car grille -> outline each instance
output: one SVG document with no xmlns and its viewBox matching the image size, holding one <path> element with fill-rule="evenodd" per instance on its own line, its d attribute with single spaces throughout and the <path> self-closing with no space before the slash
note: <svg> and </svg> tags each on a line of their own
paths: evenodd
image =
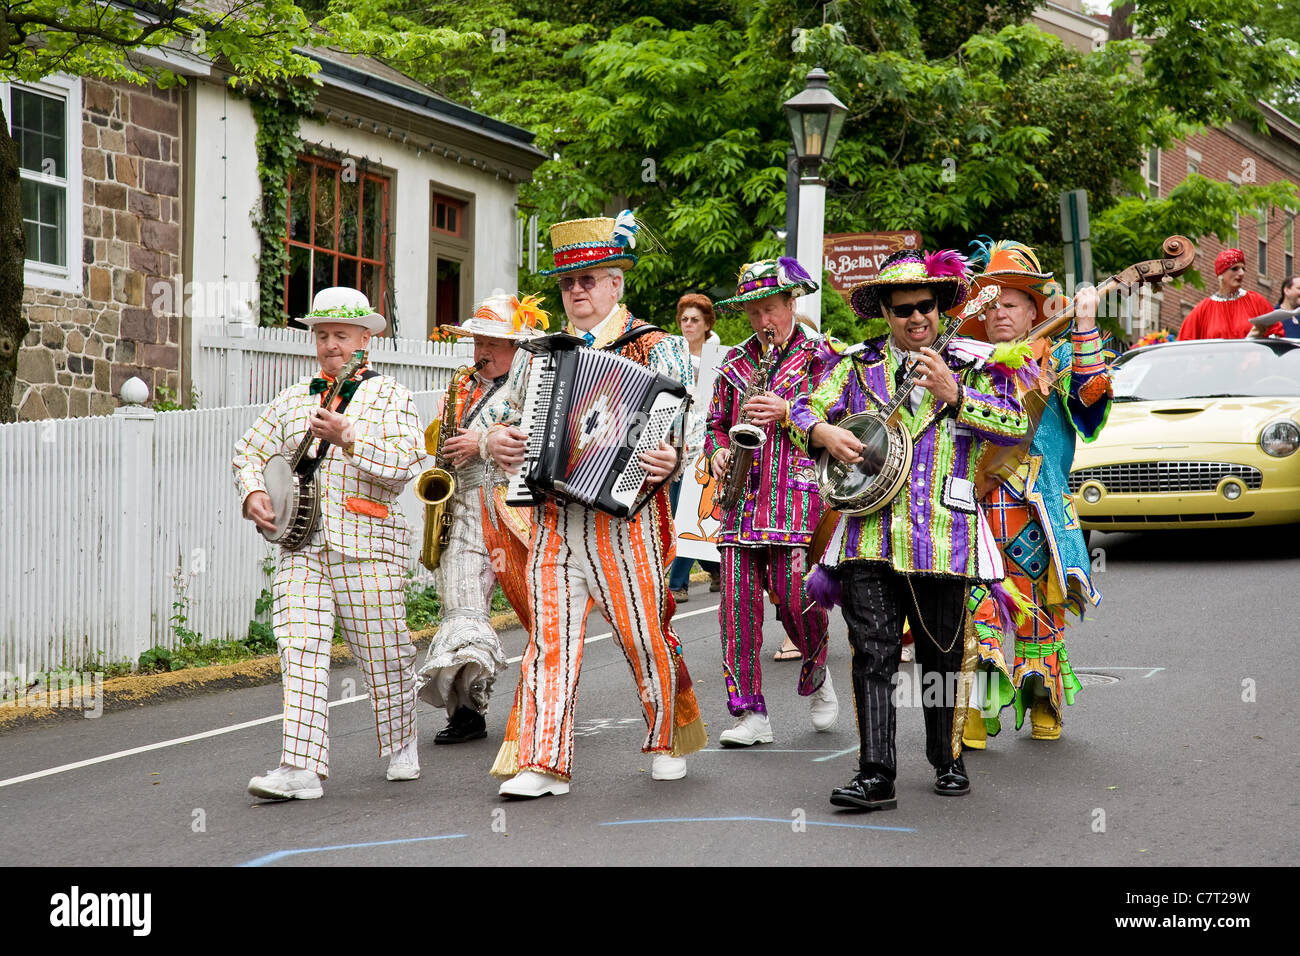
<svg viewBox="0 0 1300 956">
<path fill-rule="evenodd" d="M 1262 482 L 1261 472 L 1253 467 L 1229 463 L 1186 461 L 1156 461 L 1100 466 L 1082 469 L 1071 473 L 1068 478 L 1070 490 L 1077 493 L 1084 483 L 1089 480 L 1099 482 L 1108 493 L 1131 494 L 1173 492 L 1213 492 L 1221 480 L 1227 477 L 1237 477 L 1250 489 L 1260 489 Z"/>
</svg>

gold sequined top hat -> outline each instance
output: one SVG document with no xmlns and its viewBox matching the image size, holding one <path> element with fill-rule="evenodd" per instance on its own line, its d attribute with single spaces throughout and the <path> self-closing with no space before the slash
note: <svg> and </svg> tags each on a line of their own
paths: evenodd
<svg viewBox="0 0 1300 956">
<path fill-rule="evenodd" d="M 630 210 L 624 210 L 615 218 L 601 217 L 572 220 L 553 224 L 550 229 L 555 268 L 548 270 L 540 270 L 540 275 L 549 276 L 600 266 L 630 269 L 636 265 L 638 257 L 630 251 L 636 245 L 636 235 L 641 226 Z"/>
</svg>

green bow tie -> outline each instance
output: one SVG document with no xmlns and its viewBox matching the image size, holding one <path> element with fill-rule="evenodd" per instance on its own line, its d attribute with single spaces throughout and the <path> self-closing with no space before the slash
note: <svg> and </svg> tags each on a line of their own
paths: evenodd
<svg viewBox="0 0 1300 956">
<path fill-rule="evenodd" d="M 324 378 L 318 377 L 311 380 L 309 394 L 314 395 L 323 394 L 328 391 L 331 386 L 331 381 Z M 361 381 L 354 379 L 349 379 L 342 384 L 339 395 L 346 401 L 350 401 Z"/>
</svg>

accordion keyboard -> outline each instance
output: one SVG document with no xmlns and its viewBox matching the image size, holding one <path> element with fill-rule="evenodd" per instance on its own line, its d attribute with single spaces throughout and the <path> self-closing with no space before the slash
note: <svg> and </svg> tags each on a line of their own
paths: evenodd
<svg viewBox="0 0 1300 956">
<path fill-rule="evenodd" d="M 556 353 L 541 353 L 531 356 L 527 381 L 536 381 L 536 388 L 526 388 L 525 403 L 521 413 L 520 427 L 528 432 L 525 444 L 525 458 L 518 471 L 511 476 L 506 491 L 505 502 L 512 506 L 525 506 L 537 504 L 537 498 L 527 484 L 526 479 L 531 463 L 537 461 L 544 438 L 544 425 L 554 388 Z"/>
</svg>

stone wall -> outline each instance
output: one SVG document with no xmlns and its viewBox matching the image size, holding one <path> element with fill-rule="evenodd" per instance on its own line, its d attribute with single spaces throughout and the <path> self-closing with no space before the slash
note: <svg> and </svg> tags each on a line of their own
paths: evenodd
<svg viewBox="0 0 1300 956">
<path fill-rule="evenodd" d="M 174 309 L 152 311 L 149 292 L 159 280 L 170 282 L 181 271 L 180 126 L 180 91 L 83 79 L 82 173 L 83 179 L 83 293 L 76 295 L 29 286 L 24 293 L 24 310 L 31 328 L 19 354 L 15 402 L 20 420 L 108 414 L 116 407 L 120 385 L 133 375 L 144 379 L 155 399 L 160 386 L 179 391 L 181 329 Z"/>
</svg>

